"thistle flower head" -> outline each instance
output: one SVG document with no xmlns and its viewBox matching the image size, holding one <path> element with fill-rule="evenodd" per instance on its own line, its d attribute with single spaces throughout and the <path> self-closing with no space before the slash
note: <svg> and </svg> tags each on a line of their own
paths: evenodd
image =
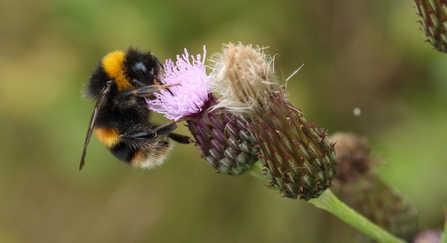
<svg viewBox="0 0 447 243">
<path fill-rule="evenodd" d="M 440 243 L 442 239 L 442 231 L 440 230 L 426 230 L 420 233 L 414 238 L 413 243 Z"/>
<path fill-rule="evenodd" d="M 165 84 L 171 84 L 180 83 L 180 85 L 171 87 L 167 90 L 162 90 L 154 94 L 155 98 L 147 99 L 147 102 L 150 109 L 156 112 L 164 114 L 168 119 L 175 120 L 184 119 L 195 115 L 207 109 L 208 95 L 211 91 L 210 88 L 210 78 L 206 73 L 206 69 L 204 64 L 206 52 L 205 46 L 203 59 L 199 53 L 197 56 L 189 55 L 186 49 L 183 55 L 177 55 L 177 60 L 175 63 L 171 60 L 167 60 L 164 69 L 165 71 L 162 79 Z"/>
<path fill-rule="evenodd" d="M 276 188 L 285 196 L 291 198 L 309 200 L 319 196 L 330 184 L 335 175 L 336 162 L 332 144 L 329 143 L 326 137 L 326 132 L 316 129 L 316 125 L 308 123 L 304 118 L 302 112 L 292 106 L 285 96 L 285 91 L 274 76 L 273 58 L 266 55 L 261 48 L 254 48 L 250 45 L 244 46 L 240 44 L 236 46 L 229 43 L 224 49 L 222 54 L 215 60 L 212 78 L 213 88 L 221 93 L 222 97 L 219 105 L 238 115 L 246 117 L 251 125 L 253 134 L 259 144 L 260 154 L 266 175 L 271 179 L 271 187 Z"/>
<path fill-rule="evenodd" d="M 252 112 L 253 109 L 257 110 L 268 105 L 270 101 L 270 94 L 281 90 L 278 83 L 276 82 L 273 67 L 273 63 L 274 59 L 263 52 L 263 48 L 258 47 L 255 49 L 250 45 L 245 46 L 241 44 L 235 45 L 230 43 L 224 46 L 223 53 L 215 55 L 214 61 L 214 67 L 212 75 L 212 81 L 213 89 L 221 94 L 220 103 L 215 107 L 224 107 L 235 113 L 243 113 Z"/>
<path fill-rule="evenodd" d="M 169 59 L 166 63 L 163 81 L 167 84 L 173 84 L 180 83 L 180 86 L 169 87 L 169 90 L 163 90 L 147 100 L 148 105 L 151 110 L 162 113 L 169 119 L 180 120 L 178 119 L 186 120 L 189 129 L 195 140 L 194 144 L 198 149 L 204 159 L 212 166 L 217 169 L 220 174 L 239 175 L 250 169 L 253 164 L 257 161 L 257 154 L 259 150 L 256 146 L 256 141 L 251 134 L 246 120 L 229 113 L 223 108 L 214 108 L 218 103 L 218 101 L 211 92 L 210 82 L 210 78 L 206 73 L 204 62 L 200 55 L 194 56 L 190 56 L 185 48 L 185 53 L 181 56 L 177 56 L 177 60 L 175 63 Z"/>
</svg>

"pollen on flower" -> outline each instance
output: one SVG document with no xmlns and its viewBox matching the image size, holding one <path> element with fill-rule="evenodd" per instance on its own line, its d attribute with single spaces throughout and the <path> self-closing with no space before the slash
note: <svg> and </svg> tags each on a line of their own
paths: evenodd
<svg viewBox="0 0 447 243">
<path fill-rule="evenodd" d="M 220 103 L 214 108 L 224 107 L 235 113 L 243 113 L 258 109 L 268 104 L 272 93 L 282 90 L 276 81 L 272 63 L 274 58 L 268 56 L 264 53 L 262 48 L 254 48 L 250 45 L 245 46 L 241 44 L 235 45 L 230 43 L 224 47 L 223 53 L 215 56 L 211 82 L 214 90 L 221 94 Z"/>
<path fill-rule="evenodd" d="M 170 59 L 166 61 L 162 78 L 163 83 L 170 84 L 180 83 L 180 85 L 171 87 L 167 90 L 163 90 L 154 94 L 155 98 L 146 99 L 149 109 L 162 114 L 167 118 L 173 120 L 178 120 L 193 116 L 208 108 L 206 106 L 208 99 L 208 95 L 211 91 L 209 86 L 210 80 L 206 73 L 206 68 L 204 64 L 206 52 L 205 45 L 203 57 L 199 54 L 195 56 L 188 53 L 186 49 L 184 54 L 180 55 L 177 55 L 177 60 L 175 63 Z"/>
</svg>

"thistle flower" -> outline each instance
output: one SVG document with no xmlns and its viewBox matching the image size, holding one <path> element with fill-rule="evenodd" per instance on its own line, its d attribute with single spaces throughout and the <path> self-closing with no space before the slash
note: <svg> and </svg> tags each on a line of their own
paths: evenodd
<svg viewBox="0 0 447 243">
<path fill-rule="evenodd" d="M 335 175 L 336 162 L 333 147 L 326 138 L 326 132 L 316 129 L 315 124 L 309 124 L 303 116 L 302 112 L 292 106 L 286 97 L 284 88 L 276 80 L 273 68 L 273 58 L 269 58 L 260 48 L 255 49 L 250 46 L 228 44 L 222 54 L 217 56 L 214 61 L 213 82 L 213 86 L 222 96 L 219 103 L 216 107 L 225 107 L 229 111 L 244 117 L 248 119 L 260 148 L 266 174 L 271 180 L 271 186 L 277 189 L 285 196 L 291 198 L 309 200 L 319 196 L 330 184 Z"/>
<path fill-rule="evenodd" d="M 330 136 L 330 141 L 335 143 L 336 158 L 340 160 L 336 177 L 333 182 L 334 186 L 333 190 L 340 199 L 355 210 L 376 224 L 396 236 L 407 241 L 411 240 L 417 232 L 418 228 L 418 217 L 415 209 L 410 202 L 379 178 L 371 166 L 375 160 L 369 157 L 370 150 L 366 139 L 353 134 L 345 133 L 337 133 Z M 358 233 L 359 242 L 375 242 L 363 234 Z"/>
<path fill-rule="evenodd" d="M 414 239 L 413 243 L 441 243 L 442 235 L 442 231 L 440 230 L 425 230 L 417 235 Z"/>
<path fill-rule="evenodd" d="M 168 119 L 172 119 L 177 121 L 185 120 L 189 129 L 195 140 L 194 144 L 198 149 L 204 159 L 212 166 L 217 169 L 219 173 L 237 176 L 250 169 L 253 164 L 257 161 L 257 154 L 259 150 L 256 145 L 256 140 L 252 135 L 247 122 L 243 117 L 239 117 L 226 112 L 225 108 L 215 108 L 218 102 L 211 91 L 210 82 L 210 78 L 206 73 L 206 68 L 204 64 L 206 51 L 204 47 L 204 55 L 202 60 L 200 55 L 195 56 L 189 55 L 186 49 L 184 54 L 177 57 L 176 63 L 168 59 L 165 66 L 165 72 L 162 78 L 166 84 L 171 84 L 180 83 L 180 86 L 174 86 L 155 94 L 153 99 L 147 99 L 149 109 L 164 114 Z"/>
<path fill-rule="evenodd" d="M 442 52 L 447 53 L 447 2 L 443 0 L 415 0 L 417 10 L 417 14 L 420 16 L 420 23 L 427 39 L 437 50 Z"/>
<path fill-rule="evenodd" d="M 179 121 L 178 120 L 190 118 L 198 115 L 205 110 L 209 108 L 209 95 L 211 92 L 210 81 L 204 64 L 206 52 L 204 47 L 204 54 L 202 60 L 200 54 L 196 56 L 189 55 L 186 49 L 184 54 L 181 56 L 177 56 L 177 61 L 175 64 L 171 59 L 167 60 L 164 69 L 164 73 L 162 79 L 166 84 L 173 84 L 177 82 L 181 84 L 181 85 L 170 87 L 169 90 L 161 90 L 160 92 L 154 93 L 155 99 L 146 99 L 150 109 L 156 112 L 164 114 L 167 119 Z"/>
</svg>

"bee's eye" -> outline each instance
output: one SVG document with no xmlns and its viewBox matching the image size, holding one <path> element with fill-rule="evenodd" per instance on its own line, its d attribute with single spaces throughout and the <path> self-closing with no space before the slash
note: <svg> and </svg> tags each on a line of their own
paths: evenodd
<svg viewBox="0 0 447 243">
<path fill-rule="evenodd" d="M 147 71 L 148 71 L 146 66 L 145 66 L 143 62 L 139 62 L 135 63 L 132 67 L 133 71 L 139 73 L 137 72 L 147 73 Z"/>
<path fill-rule="evenodd" d="M 153 70 L 152 69 L 148 70 L 147 66 L 142 62 L 136 62 L 132 67 L 133 72 L 136 74 L 136 78 L 141 82 L 146 79 L 152 83 L 155 78 L 153 74 Z"/>
</svg>

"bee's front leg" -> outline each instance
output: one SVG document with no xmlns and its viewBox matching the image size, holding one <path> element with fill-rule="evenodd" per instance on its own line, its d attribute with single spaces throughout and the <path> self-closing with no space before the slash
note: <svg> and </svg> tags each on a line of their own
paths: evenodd
<svg viewBox="0 0 447 243">
<path fill-rule="evenodd" d="M 159 91 L 163 89 L 167 89 L 170 87 L 180 85 L 180 84 L 176 83 L 178 84 L 162 85 L 151 85 L 136 89 L 130 90 L 123 92 L 123 95 L 132 95 L 140 97 L 146 97 L 151 95 L 154 93 Z"/>
</svg>

